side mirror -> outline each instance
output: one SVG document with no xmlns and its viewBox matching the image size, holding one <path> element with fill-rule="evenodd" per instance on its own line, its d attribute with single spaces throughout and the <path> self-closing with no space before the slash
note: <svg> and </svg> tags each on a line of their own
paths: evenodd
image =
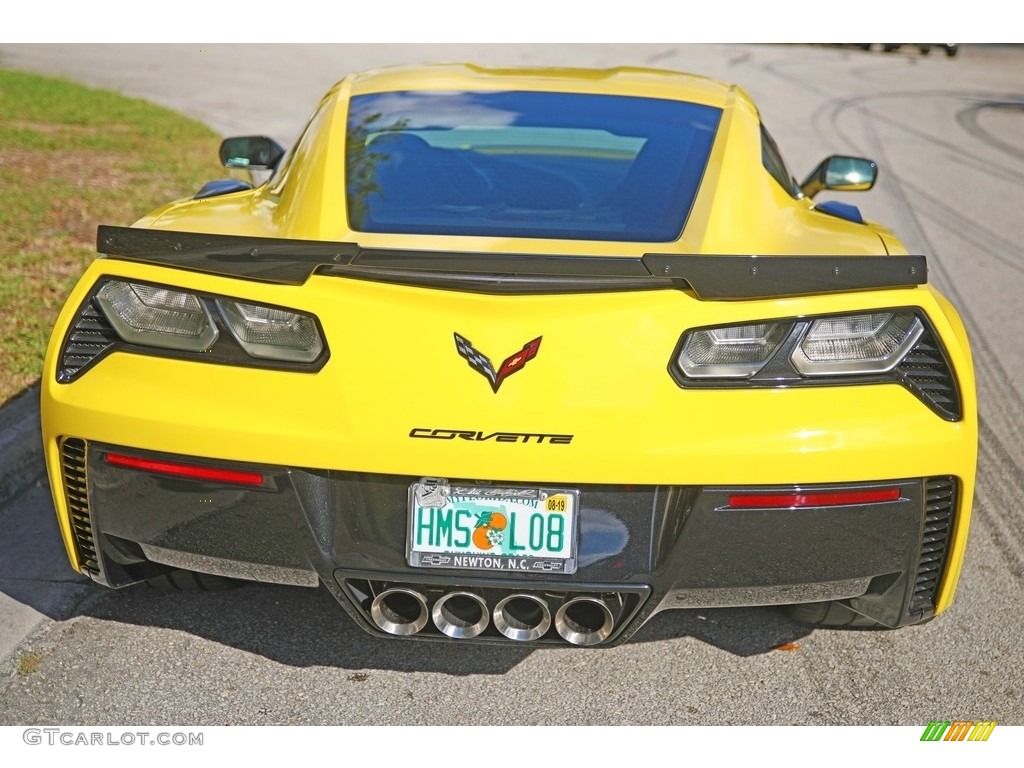
<svg viewBox="0 0 1024 768">
<path fill-rule="evenodd" d="M 221 144 L 219 154 L 221 163 L 226 167 L 253 170 L 274 170 L 285 153 L 284 148 L 270 138 L 263 136 L 245 136 L 225 139 Z"/>
<path fill-rule="evenodd" d="M 818 193 L 825 190 L 843 191 L 847 192 L 866 191 L 873 187 L 877 178 L 877 166 L 873 161 L 863 158 L 833 155 L 827 158 L 818 165 L 801 185 L 801 191 L 808 198 L 812 198 Z"/>
</svg>

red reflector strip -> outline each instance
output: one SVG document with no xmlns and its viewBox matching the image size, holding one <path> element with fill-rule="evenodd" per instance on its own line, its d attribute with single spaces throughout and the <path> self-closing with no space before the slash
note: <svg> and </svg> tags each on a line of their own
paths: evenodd
<svg viewBox="0 0 1024 768">
<path fill-rule="evenodd" d="M 896 501 L 900 499 L 901 495 L 899 488 L 840 492 L 814 492 L 810 493 L 730 495 L 729 506 L 733 508 L 750 509 L 820 507 L 843 506 Z"/>
<path fill-rule="evenodd" d="M 260 486 L 264 484 L 264 476 L 259 473 L 197 466 L 131 456 L 114 453 L 107 453 L 104 460 L 111 465 L 189 479 L 241 485 Z"/>
</svg>

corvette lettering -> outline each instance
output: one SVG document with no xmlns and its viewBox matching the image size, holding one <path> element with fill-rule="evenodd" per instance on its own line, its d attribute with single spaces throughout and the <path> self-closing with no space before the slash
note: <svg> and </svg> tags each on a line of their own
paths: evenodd
<svg viewBox="0 0 1024 768">
<path fill-rule="evenodd" d="M 479 431 L 444 429 L 414 428 L 409 433 L 409 438 L 417 438 L 443 440 L 453 440 L 458 439 L 476 442 L 484 442 L 491 441 L 503 443 L 546 443 L 560 445 L 569 445 L 572 441 L 575 435 L 567 434 L 503 432 L 496 432 L 486 433 Z"/>
<path fill-rule="evenodd" d="M 489 358 L 474 348 L 468 339 L 454 332 L 454 338 L 459 355 L 466 359 L 471 368 L 484 376 L 490 382 L 493 393 L 497 393 L 502 382 L 510 375 L 520 370 L 537 355 L 543 337 L 538 337 L 529 342 L 518 352 L 504 360 L 496 372 Z"/>
</svg>

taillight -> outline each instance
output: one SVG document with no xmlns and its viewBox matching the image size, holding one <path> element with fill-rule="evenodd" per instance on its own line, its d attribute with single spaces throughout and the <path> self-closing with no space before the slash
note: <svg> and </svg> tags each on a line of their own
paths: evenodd
<svg viewBox="0 0 1024 768">
<path fill-rule="evenodd" d="M 199 352 L 209 348 L 217 338 L 218 331 L 202 301 L 194 294 L 156 286 L 109 280 L 97 293 L 96 300 L 107 319 L 120 337 L 128 343 L 161 347 L 170 349 Z"/>
<path fill-rule="evenodd" d="M 817 319 L 811 324 L 790 356 L 790 360 L 797 371 L 806 376 L 827 376 L 867 374 L 885 372 L 895 368 L 921 336 L 924 330 L 921 322 L 911 311 L 896 312 L 879 312 Z"/>
</svg>

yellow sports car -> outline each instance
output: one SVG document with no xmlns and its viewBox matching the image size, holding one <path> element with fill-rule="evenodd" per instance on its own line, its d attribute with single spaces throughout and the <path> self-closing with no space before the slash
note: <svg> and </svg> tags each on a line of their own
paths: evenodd
<svg viewBox="0 0 1024 768">
<path fill-rule="evenodd" d="M 42 421 L 50 485 L 72 567 L 113 588 L 149 579 L 183 587 L 239 579 L 328 588 L 357 623 L 379 636 L 607 646 L 627 639 L 660 610 L 695 607 L 785 605 L 796 618 L 819 624 L 897 627 L 930 619 L 952 603 L 967 540 L 977 452 L 975 385 L 967 336 L 955 309 L 927 282 L 926 262 L 847 202 L 818 202 L 821 191 L 867 191 L 878 173 L 869 159 L 833 155 L 797 184 L 743 89 L 695 76 L 656 70 L 495 69 L 443 64 L 349 75 L 329 91 L 290 152 L 258 135 L 225 140 L 220 151 L 225 166 L 270 172 L 258 188 L 229 178 L 152 212 L 131 227 L 99 227 L 97 258 L 67 300 L 51 338 L 42 379 Z"/>
</svg>

